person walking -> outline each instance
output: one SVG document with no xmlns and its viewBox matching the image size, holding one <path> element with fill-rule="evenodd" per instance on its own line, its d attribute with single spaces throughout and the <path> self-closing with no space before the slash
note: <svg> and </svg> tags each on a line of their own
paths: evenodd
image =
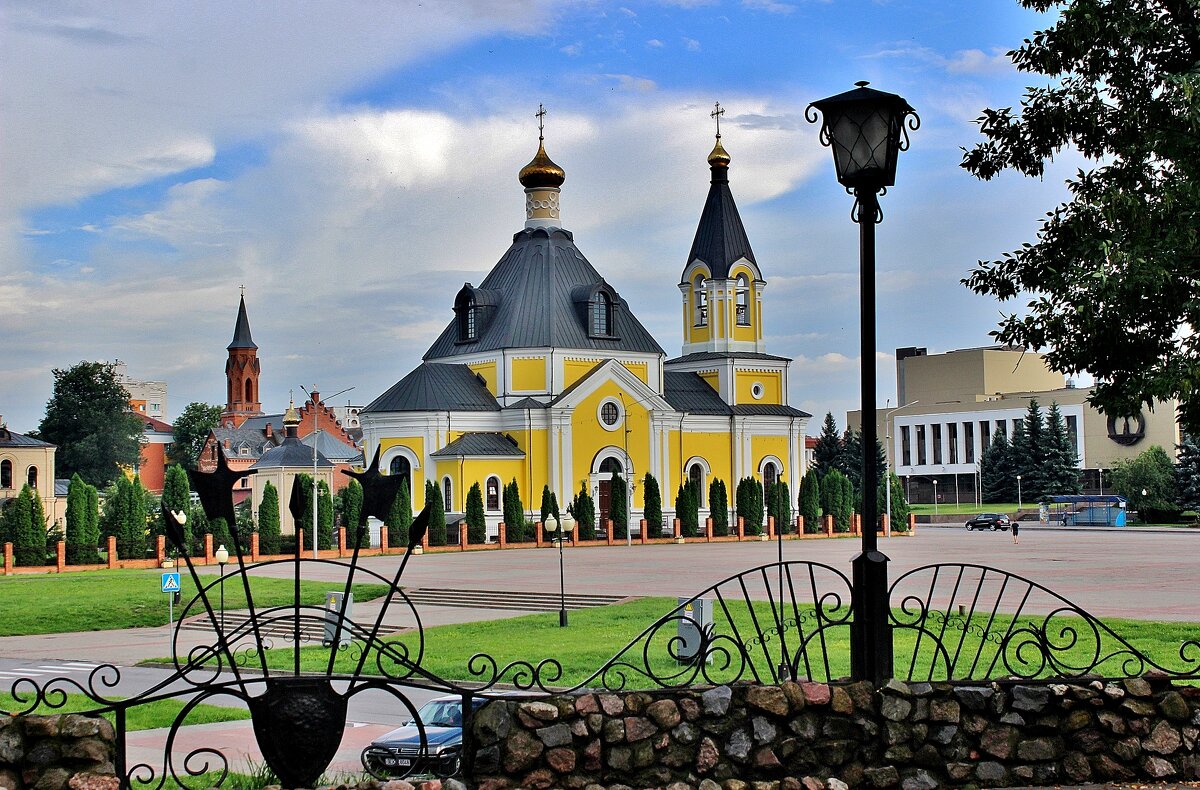
<svg viewBox="0 0 1200 790">
<path fill-rule="evenodd" d="M 1019 521 L 1014 520 L 1011 526 L 1011 530 L 1014 544 L 1019 544 Z"/>
</svg>

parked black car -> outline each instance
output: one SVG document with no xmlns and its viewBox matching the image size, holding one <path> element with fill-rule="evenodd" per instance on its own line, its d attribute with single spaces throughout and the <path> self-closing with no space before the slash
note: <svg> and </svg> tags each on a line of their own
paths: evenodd
<svg viewBox="0 0 1200 790">
<path fill-rule="evenodd" d="M 460 770 L 462 738 L 462 699 L 455 694 L 434 698 L 418 711 L 417 717 L 424 726 L 425 748 L 422 749 L 421 731 L 413 720 L 374 741 L 362 752 L 362 761 L 365 768 L 372 773 L 381 776 L 403 777 L 418 774 L 430 774 L 442 777 L 455 776 Z M 484 703 L 484 698 L 474 697 L 471 702 L 474 710 Z"/>
<path fill-rule="evenodd" d="M 1006 514 L 990 513 L 982 513 L 965 522 L 965 528 L 969 531 L 987 529 L 993 531 L 1001 530 L 1009 531 L 1011 523 L 1009 518 Z"/>
</svg>

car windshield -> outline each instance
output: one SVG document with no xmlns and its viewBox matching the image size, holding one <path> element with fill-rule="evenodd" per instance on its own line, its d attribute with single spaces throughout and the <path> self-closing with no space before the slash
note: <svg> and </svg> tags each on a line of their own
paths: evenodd
<svg viewBox="0 0 1200 790">
<path fill-rule="evenodd" d="M 418 718 L 425 726 L 452 727 L 462 727 L 461 702 L 457 700 L 435 700 L 428 703 L 418 711 Z M 416 722 L 408 722 L 412 724 Z"/>
<path fill-rule="evenodd" d="M 999 517 L 997 514 L 987 513 L 977 515 L 976 519 L 991 519 Z"/>
</svg>

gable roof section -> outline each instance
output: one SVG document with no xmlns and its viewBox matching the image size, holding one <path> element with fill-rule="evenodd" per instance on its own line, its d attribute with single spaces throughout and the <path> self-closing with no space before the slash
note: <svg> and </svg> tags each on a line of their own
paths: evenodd
<svg viewBox="0 0 1200 790">
<path fill-rule="evenodd" d="M 731 407 L 723 401 L 718 393 L 695 372 L 677 372 L 665 371 L 664 376 L 664 396 L 674 409 L 683 413 L 702 415 L 722 415 L 727 416 L 733 413 Z"/>
<path fill-rule="evenodd" d="M 234 336 L 230 344 L 227 346 L 227 350 L 242 348 L 258 349 L 254 342 L 251 335 L 245 303 L 243 295 L 240 301 L 239 310 L 236 322 Z"/>
<path fill-rule="evenodd" d="M 745 404 L 732 406 L 733 414 L 740 416 L 774 416 L 803 417 L 808 418 L 813 415 L 788 405 L 768 404 Z"/>
<path fill-rule="evenodd" d="M 513 243 L 478 288 L 496 294 L 494 313 L 475 341 L 459 343 L 457 322 L 452 320 L 423 357 L 428 361 L 464 354 L 512 348 L 565 348 L 614 351 L 665 353 L 653 337 L 631 312 L 623 298 L 613 305 L 612 337 L 589 337 L 584 317 L 579 315 L 572 298 L 572 292 L 581 286 L 592 286 L 605 281 L 575 246 L 571 232 L 560 229 L 535 228 L 521 231 L 514 235 Z"/>
<path fill-rule="evenodd" d="M 713 168 L 714 175 L 687 261 L 689 265 L 698 258 L 707 264 L 713 279 L 728 279 L 730 269 L 737 260 L 744 258 L 758 267 L 726 177 L 718 176 L 717 168 Z"/>
<path fill-rule="evenodd" d="M 315 465 L 313 449 L 294 437 L 288 437 L 283 443 L 264 452 L 251 469 L 258 469 L 287 467 L 291 468 L 298 467 L 312 468 L 314 465 L 319 468 L 328 468 L 335 465 L 327 458 L 317 451 Z"/>
<path fill-rule="evenodd" d="M 464 364 L 442 364 L 425 362 L 419 366 L 364 408 L 361 413 L 450 410 L 455 411 L 500 411 L 500 406 L 477 375 Z"/>
<path fill-rule="evenodd" d="M 47 442 L 31 437 L 11 431 L 5 425 L 0 425 L 0 447 L 52 447 L 56 446 Z"/>
<path fill-rule="evenodd" d="M 669 365 L 722 360 L 768 361 L 773 362 L 791 362 L 791 358 L 756 352 L 697 352 L 667 360 L 664 364 Z"/>
<path fill-rule="evenodd" d="M 598 363 L 579 379 L 561 392 L 559 396 L 552 401 L 551 406 L 561 408 L 572 408 L 607 381 L 612 381 L 632 397 L 629 405 L 638 404 L 650 410 L 667 410 L 672 407 L 666 400 L 618 361 L 610 359 Z"/>
<path fill-rule="evenodd" d="M 432 453 L 431 457 L 506 457 L 525 458 L 525 453 L 503 434 L 491 432 L 482 432 L 478 433 L 465 433 L 442 448 Z"/>
<path fill-rule="evenodd" d="M 301 443 L 310 448 L 315 444 L 319 454 L 334 463 L 345 463 L 362 465 L 363 453 L 359 448 L 348 445 L 325 430 L 319 430 L 300 439 Z"/>
</svg>

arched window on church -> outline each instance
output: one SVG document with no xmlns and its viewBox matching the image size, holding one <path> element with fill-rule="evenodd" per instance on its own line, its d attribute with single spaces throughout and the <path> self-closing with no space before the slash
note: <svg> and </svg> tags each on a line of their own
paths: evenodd
<svg viewBox="0 0 1200 790">
<path fill-rule="evenodd" d="M 590 334 L 604 336 L 612 334 L 611 326 L 612 320 L 612 305 L 608 295 L 603 291 L 597 291 L 590 305 L 590 315 L 591 319 Z"/>
<path fill-rule="evenodd" d="M 13 469 L 11 460 L 6 459 L 0 462 L 0 488 L 9 489 L 13 488 L 12 482 L 13 480 Z"/>
<path fill-rule="evenodd" d="M 411 466 L 407 458 L 403 456 L 397 456 L 391 460 L 389 470 L 389 475 L 399 475 L 405 480 L 405 486 L 411 489 Z"/>
<path fill-rule="evenodd" d="M 779 476 L 779 471 L 773 462 L 768 462 L 763 469 L 763 480 L 764 490 L 769 491 L 778 482 Z"/>
<path fill-rule="evenodd" d="M 451 478 L 447 476 L 443 480 L 443 504 L 445 512 L 453 512 L 452 486 Z"/>
<path fill-rule="evenodd" d="M 468 291 L 460 294 L 455 306 L 458 340 L 460 342 L 468 342 L 476 340 L 478 336 L 478 307 L 473 295 Z"/>
<path fill-rule="evenodd" d="M 749 296 L 749 280 L 745 274 L 740 274 L 737 279 L 736 292 L 736 324 L 745 326 L 750 325 L 748 304 Z"/>
<path fill-rule="evenodd" d="M 235 401 L 234 392 L 234 383 L 232 379 L 228 379 L 227 382 L 227 403 L 231 404 Z"/>
<path fill-rule="evenodd" d="M 35 466 L 30 466 L 27 475 L 27 482 L 31 488 L 36 489 L 38 484 L 38 468 Z"/>
<path fill-rule="evenodd" d="M 700 463 L 694 463 L 688 470 L 689 483 L 696 497 L 697 503 L 699 507 L 704 508 L 704 503 L 705 492 L 704 485 L 704 470 Z"/>
<path fill-rule="evenodd" d="M 251 403 L 254 401 L 253 392 L 253 385 L 251 379 L 246 379 L 244 387 L 245 395 L 244 399 L 247 403 Z"/>
<path fill-rule="evenodd" d="M 707 298 L 705 286 L 705 280 L 702 274 L 697 275 L 693 284 L 693 301 L 695 312 L 694 322 L 695 326 L 707 326 Z"/>
<path fill-rule="evenodd" d="M 486 509 L 489 511 L 500 511 L 500 484 L 499 479 L 493 476 L 488 478 L 486 482 Z"/>
</svg>

